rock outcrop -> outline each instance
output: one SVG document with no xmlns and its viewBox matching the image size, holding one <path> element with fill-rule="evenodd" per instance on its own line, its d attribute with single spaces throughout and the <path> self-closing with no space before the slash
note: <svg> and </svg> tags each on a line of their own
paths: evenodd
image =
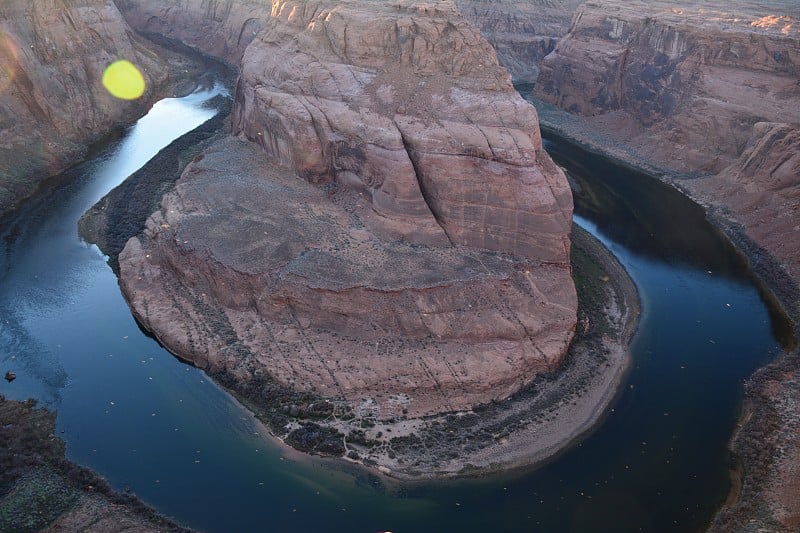
<svg viewBox="0 0 800 533">
<path fill-rule="evenodd" d="M 542 150 L 535 110 L 514 92 L 507 72 L 499 66 L 490 45 L 446 2 L 379 9 L 375 4 L 348 4 L 346 9 L 305 2 L 301 13 L 291 2 L 277 6 L 270 26 L 250 45 L 244 55 L 233 114 L 234 131 L 261 145 L 269 157 L 314 183 L 341 183 L 366 192 L 368 211 L 363 217 L 369 229 L 390 239 L 402 238 L 432 244 L 462 244 L 565 264 L 568 259 L 571 195 L 565 180 Z"/>
<path fill-rule="evenodd" d="M 7 0 L 0 3 L 0 215 L 34 191 L 43 179 L 59 172 L 81 155 L 89 143 L 98 139 L 116 125 L 126 123 L 144 112 L 144 106 L 167 77 L 168 71 L 152 45 L 138 37 L 124 21 L 112 0 L 52 0 L 32 2 L 25 0 Z M 139 102 L 126 102 L 113 98 L 101 84 L 102 72 L 112 62 L 124 58 L 136 63 L 145 76 L 148 90 Z"/>
<path fill-rule="evenodd" d="M 584 117 L 648 157 L 682 171 L 718 172 L 738 159 L 756 122 L 800 122 L 800 86 L 797 82 L 800 65 L 800 12 L 783 2 L 697 2 L 592 0 L 580 6 L 570 31 L 543 62 L 535 93 L 537 98 Z"/>
<path fill-rule="evenodd" d="M 452 2 L 386 4 L 370 2 L 274 2 L 270 16 L 242 55 L 233 113 L 234 131 L 252 143 L 230 138 L 211 148 L 189 166 L 139 239 L 131 239 L 119 258 L 122 288 L 139 320 L 176 353 L 202 366 L 236 376 L 241 384 L 265 374 L 286 386 L 374 413 L 374 417 L 415 416 L 462 409 L 507 396 L 542 372 L 556 367 L 566 352 L 575 327 L 576 298 L 568 264 L 572 200 L 565 177 L 542 149 L 535 110 L 519 97 L 488 43 L 461 17 Z"/>
</svg>

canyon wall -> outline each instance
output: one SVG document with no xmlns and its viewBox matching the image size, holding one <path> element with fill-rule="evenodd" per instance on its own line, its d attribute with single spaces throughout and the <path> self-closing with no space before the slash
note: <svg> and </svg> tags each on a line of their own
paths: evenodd
<svg viewBox="0 0 800 533">
<path fill-rule="evenodd" d="M 573 336 L 577 303 L 568 265 L 572 200 L 565 176 L 543 151 L 535 110 L 520 98 L 490 46 L 450 2 L 420 3 L 331 2 L 276 1 L 241 56 L 232 120 L 235 135 L 213 146 L 191 164 L 140 237 L 131 239 L 119 258 L 122 288 L 141 322 L 178 355 L 214 372 L 235 376 L 240 386 L 265 375 L 285 386 L 367 411 L 376 417 L 417 416 L 462 409 L 505 397 L 560 363 Z M 213 35 L 240 36 L 248 20 L 232 6 Z M 199 2 L 189 2 L 185 13 L 168 15 L 205 29 L 210 20 Z M 207 40 L 196 45 L 205 51 L 236 49 Z M 182 40 L 185 26 L 164 36 Z M 153 29 L 149 17 L 135 15 L 135 20 Z M 136 13 L 150 12 L 146 2 L 139 2 Z"/>
<path fill-rule="evenodd" d="M 754 243 L 770 253 L 795 281 L 800 277 L 800 174 L 797 163 L 797 137 L 800 130 L 800 5 L 779 0 L 743 0 L 732 3 L 687 1 L 621 2 L 614 0 L 590 0 L 578 9 L 571 29 L 544 62 L 533 96 L 583 118 L 584 131 L 600 145 L 625 158 L 651 163 L 656 167 L 705 178 L 680 181 L 680 187 L 700 202 L 713 207 L 718 217 L 742 228 Z M 784 298 L 786 306 L 794 308 L 791 297 Z"/>
<path fill-rule="evenodd" d="M 127 123 L 145 111 L 144 105 L 166 79 L 168 70 L 151 45 L 139 38 L 126 23 L 111 0 L 47 0 L 32 2 L 25 0 L 5 0 L 0 5 L 0 214 L 4 213 L 21 199 L 31 194 L 44 179 L 59 172 L 83 154 L 87 144 L 97 139 L 116 125 Z M 147 92 L 140 102 L 127 102 L 113 98 L 101 84 L 102 72 L 112 62 L 124 58 L 138 65 L 147 82 Z"/>
<path fill-rule="evenodd" d="M 785 2 L 699 2 L 590 0 L 578 9 L 570 32 L 544 61 L 534 94 L 539 99 L 585 117 L 651 159 L 682 171 L 718 172 L 738 159 L 756 122 L 800 122 L 800 86 L 797 82 L 800 65 L 800 26 L 797 7 Z"/>
<path fill-rule="evenodd" d="M 271 16 L 274 2 L 262 0 L 177 0 L 166 2 L 128 0 L 116 0 L 116 4 L 130 25 L 143 34 L 162 36 L 181 43 L 207 55 L 223 61 L 234 67 L 238 67 L 243 53 L 252 40 L 262 29 Z"/>
<path fill-rule="evenodd" d="M 456 0 L 456 4 L 465 18 L 475 25 L 494 48 L 501 64 L 510 72 L 515 83 L 534 83 L 539 76 L 539 64 L 554 48 L 559 38 L 566 34 L 575 11 L 583 0 Z"/>
</svg>

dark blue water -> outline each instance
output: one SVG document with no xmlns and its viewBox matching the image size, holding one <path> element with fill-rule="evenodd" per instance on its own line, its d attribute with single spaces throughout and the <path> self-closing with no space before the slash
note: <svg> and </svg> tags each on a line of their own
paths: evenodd
<svg viewBox="0 0 800 533">
<path fill-rule="evenodd" d="M 554 143 L 550 146 L 575 173 L 578 223 L 598 235 L 626 266 L 639 287 L 643 305 L 642 321 L 633 346 L 634 365 L 619 401 L 601 427 L 579 445 L 538 470 L 474 480 L 395 486 L 367 472 L 293 453 L 270 440 L 254 418 L 198 370 L 180 363 L 138 328 L 100 251 L 77 238 L 76 220 L 91 205 L 176 136 L 208 118 L 213 113 L 202 105 L 220 89 L 159 103 L 122 141 L 73 171 L 70 182 L 33 200 L 3 228 L 0 266 L 0 370 L 15 370 L 18 380 L 0 384 L 0 394 L 17 399 L 33 397 L 58 412 L 58 432 L 67 443 L 69 458 L 99 471 L 117 489 L 129 489 L 162 512 L 190 526 L 209 531 L 686 531 L 703 527 L 728 489 L 726 443 L 735 422 L 742 380 L 775 353 L 786 326 L 765 305 L 741 258 L 704 220 L 697 208 L 665 187 Z M 181 125 L 181 131 L 166 131 L 167 125 Z"/>
</svg>

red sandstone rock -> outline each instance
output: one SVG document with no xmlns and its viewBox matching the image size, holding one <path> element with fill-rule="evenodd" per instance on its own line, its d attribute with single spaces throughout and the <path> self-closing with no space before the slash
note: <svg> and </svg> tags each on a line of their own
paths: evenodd
<svg viewBox="0 0 800 533">
<path fill-rule="evenodd" d="M 800 64 L 800 11 L 782 2 L 747 1 L 730 2 L 593 0 L 580 6 L 569 34 L 560 40 L 554 52 L 544 60 L 535 93 L 538 98 L 603 124 L 603 130 L 619 134 L 619 139 L 655 161 L 680 170 L 718 172 L 739 157 L 755 122 L 800 122 L 800 86 L 796 81 Z M 625 131 L 617 125 L 626 123 L 620 112 L 633 119 L 636 126 Z"/>
<path fill-rule="evenodd" d="M 565 353 L 575 325 L 575 295 L 567 267 L 457 246 L 440 247 L 383 240 L 363 228 L 356 204 L 364 197 L 343 188 L 332 195 L 265 161 L 255 145 L 231 138 L 210 149 L 187 169 L 174 191 L 164 198 L 162 210 L 151 218 L 144 236 L 130 241 L 120 256 L 121 285 L 138 319 L 175 353 L 202 367 L 224 368 L 244 381 L 264 371 L 284 384 L 357 406 L 367 398 L 383 418 L 401 415 L 404 408 L 410 417 L 463 408 L 508 396 L 539 373 L 556 367 Z"/>
<path fill-rule="evenodd" d="M 565 179 L 542 150 L 535 110 L 515 93 L 506 70 L 499 66 L 490 46 L 449 2 L 387 6 L 365 3 L 304 2 L 302 11 L 292 2 L 276 4 L 275 17 L 244 53 L 234 112 L 234 131 L 262 145 L 268 156 L 313 182 L 345 183 L 365 192 L 374 216 L 364 217 L 370 229 L 389 238 L 402 238 L 439 244 L 452 242 L 561 263 L 568 261 L 568 237 L 571 220 L 571 196 Z"/>
<path fill-rule="evenodd" d="M 201 366 L 227 370 L 244 382 L 264 372 L 293 388 L 344 401 L 356 408 L 369 404 L 379 418 L 457 410 L 507 396 L 562 360 L 574 331 L 577 301 L 569 270 L 569 237 L 572 203 L 566 179 L 542 149 L 535 111 L 517 95 L 487 42 L 458 13 L 452 3 L 296 2 L 275 2 L 272 12 L 243 54 L 233 120 L 236 132 L 254 143 L 227 139 L 189 166 L 140 239 L 132 239 L 120 256 L 121 284 L 135 314 L 169 349 Z M 241 19 L 229 10 L 226 21 Z"/>
</svg>

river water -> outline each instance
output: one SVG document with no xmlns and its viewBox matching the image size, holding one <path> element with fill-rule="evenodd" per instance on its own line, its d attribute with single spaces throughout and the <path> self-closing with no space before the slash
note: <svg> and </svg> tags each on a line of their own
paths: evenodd
<svg viewBox="0 0 800 533">
<path fill-rule="evenodd" d="M 304 457 L 269 440 L 254 417 L 198 370 L 179 362 L 139 329 L 120 293 L 115 276 L 96 247 L 80 242 L 75 224 L 82 213 L 169 142 L 214 114 L 204 103 L 225 90 L 217 87 L 182 98 L 162 100 L 118 141 L 104 148 L 96 158 L 71 170 L 60 185 L 28 202 L 18 215 L 3 226 L 0 253 L 0 370 L 15 370 L 18 380 L 0 383 L 0 393 L 13 399 L 35 398 L 58 413 L 57 431 L 67 444 L 68 458 L 99 471 L 116 489 L 132 491 L 160 511 L 189 526 L 208 531 L 689 531 L 705 526 L 727 491 L 729 458 L 724 446 L 735 424 L 744 379 L 778 350 L 788 327 L 776 311 L 768 309 L 742 259 L 704 220 L 701 210 L 670 189 L 556 142 L 547 145 L 575 180 L 577 222 L 599 237 L 621 260 L 641 290 L 642 322 L 633 344 L 633 368 L 613 409 L 601 427 L 578 445 L 540 469 L 480 479 L 396 486 L 383 484 L 377 476 L 335 462 Z"/>
</svg>

